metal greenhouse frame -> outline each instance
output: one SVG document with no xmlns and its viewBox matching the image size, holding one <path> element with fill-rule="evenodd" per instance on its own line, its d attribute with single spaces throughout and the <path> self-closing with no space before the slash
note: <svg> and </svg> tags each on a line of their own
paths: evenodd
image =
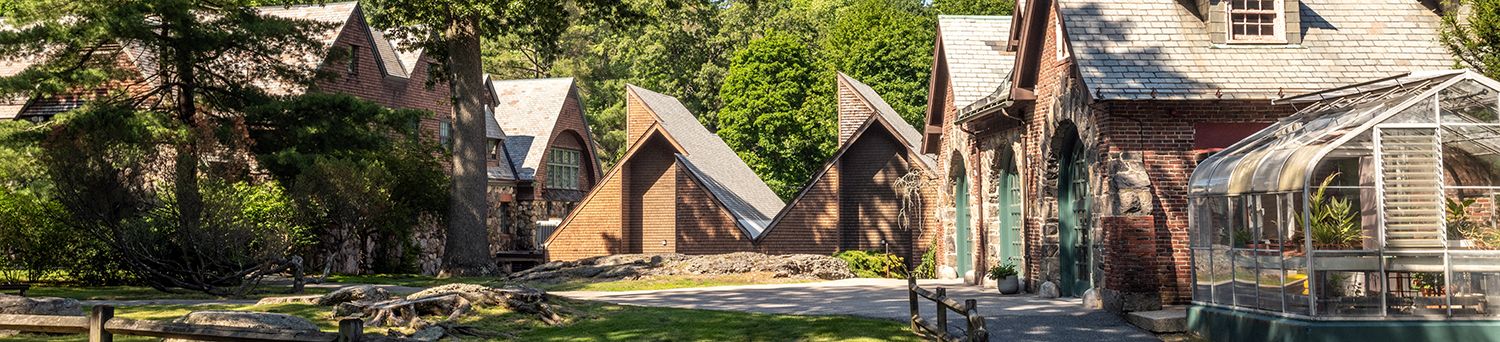
<svg viewBox="0 0 1500 342">
<path fill-rule="evenodd" d="M 1194 304 L 1313 320 L 1373 320 L 1500 319 L 1500 83 L 1468 70 L 1414 73 L 1277 100 L 1298 107 L 1298 112 L 1202 161 L 1190 181 L 1190 236 Z"/>
</svg>

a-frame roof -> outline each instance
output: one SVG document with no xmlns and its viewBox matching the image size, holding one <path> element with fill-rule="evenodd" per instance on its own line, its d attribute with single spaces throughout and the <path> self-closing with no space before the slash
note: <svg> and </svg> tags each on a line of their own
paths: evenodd
<svg viewBox="0 0 1500 342">
<path fill-rule="evenodd" d="M 517 179 L 530 180 L 534 178 L 563 110 L 564 104 L 574 89 L 574 78 L 561 78 L 506 80 L 490 80 L 489 85 L 496 101 L 492 114 L 505 140 L 505 147 L 510 159 L 514 164 Z M 578 132 L 586 140 L 589 132 Z"/>
<path fill-rule="evenodd" d="M 927 156 L 919 153 L 922 140 L 922 135 L 902 118 L 880 95 L 869 86 L 839 71 L 837 75 L 839 82 L 850 87 L 869 106 L 873 109 L 876 114 L 871 116 L 868 120 L 876 121 L 900 140 L 923 162 L 933 166 L 933 161 Z M 848 145 L 858 138 L 859 132 L 852 136 L 843 145 Z"/>
<path fill-rule="evenodd" d="M 679 160 L 725 208 L 732 214 L 743 229 L 753 238 L 760 234 L 785 204 L 722 139 L 710 132 L 675 98 L 629 84 L 626 89 L 641 101 L 653 115 L 662 132 L 682 149 Z"/>
</svg>

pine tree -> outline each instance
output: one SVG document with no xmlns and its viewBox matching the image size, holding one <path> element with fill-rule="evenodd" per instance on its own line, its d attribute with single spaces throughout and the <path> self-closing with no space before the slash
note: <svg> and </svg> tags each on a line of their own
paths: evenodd
<svg viewBox="0 0 1500 342">
<path fill-rule="evenodd" d="M 1442 41 L 1463 66 L 1493 78 L 1500 78 L 1500 0 L 1463 0 L 1462 5 L 1468 8 L 1453 7 L 1457 9 L 1443 19 Z"/>
</svg>

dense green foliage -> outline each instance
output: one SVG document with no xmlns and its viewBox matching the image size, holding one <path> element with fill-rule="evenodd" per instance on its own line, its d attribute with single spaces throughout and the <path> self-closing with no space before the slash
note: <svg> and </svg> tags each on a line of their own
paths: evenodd
<svg viewBox="0 0 1500 342">
<path fill-rule="evenodd" d="M 877 90 L 910 123 L 917 123 L 923 114 L 932 59 L 936 15 L 1008 15 L 1014 6 L 1011 0 L 935 0 L 930 6 L 915 0 L 807 0 L 779 1 L 691 0 L 640 0 L 628 2 L 644 10 L 647 25 L 614 25 L 606 22 L 577 18 L 560 37 L 554 54 L 539 54 L 509 38 L 486 40 L 485 70 L 502 78 L 575 77 L 580 80 L 590 124 L 606 167 L 612 165 L 629 143 L 624 140 L 624 85 L 630 83 L 676 97 L 710 129 L 721 135 L 778 194 L 791 197 L 835 149 L 835 72 L 844 72 Z M 769 79 L 756 80 L 748 76 L 752 70 Z M 771 89 L 777 83 L 790 85 L 785 89 Z"/>
<path fill-rule="evenodd" d="M 1463 67 L 1469 68 L 1492 78 L 1500 78 L 1500 0 L 1461 0 L 1464 5 L 1472 7 L 1466 11 L 1453 11 L 1444 17 L 1441 40 Z M 1460 18 L 1459 13 L 1467 13 L 1467 18 Z"/>
<path fill-rule="evenodd" d="M 908 272 L 903 258 L 895 254 L 870 251 L 848 250 L 834 254 L 834 256 L 848 263 L 851 271 L 858 277 L 863 278 L 905 278 Z"/>
<path fill-rule="evenodd" d="M 728 74 L 724 80 L 720 97 L 725 103 L 718 116 L 718 135 L 748 163 L 783 200 L 795 195 L 805 180 L 821 165 L 832 149 L 831 124 L 837 120 L 808 103 L 820 76 L 810 48 L 796 36 L 783 32 L 773 31 L 752 41 L 733 56 Z"/>
</svg>

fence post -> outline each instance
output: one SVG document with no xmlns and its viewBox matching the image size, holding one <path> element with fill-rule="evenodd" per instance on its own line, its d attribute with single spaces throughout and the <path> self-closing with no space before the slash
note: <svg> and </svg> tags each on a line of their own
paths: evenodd
<svg viewBox="0 0 1500 342">
<path fill-rule="evenodd" d="M 983 317 L 977 312 L 977 301 L 974 299 L 969 299 L 965 301 L 966 311 L 965 315 L 968 321 L 968 328 L 967 333 L 969 341 L 988 341 L 988 334 Z"/>
<path fill-rule="evenodd" d="M 937 333 L 945 335 L 948 330 L 948 325 L 947 314 L 949 310 L 943 305 L 942 300 L 947 298 L 946 293 L 946 288 L 938 287 L 935 291 L 936 300 L 934 300 L 936 307 L 936 326 L 943 330 Z"/>
<path fill-rule="evenodd" d="M 362 341 L 363 335 L 363 321 L 358 318 L 347 318 L 339 321 L 339 334 L 338 341 L 343 342 L 357 342 Z"/>
<path fill-rule="evenodd" d="M 107 321 L 113 318 L 114 312 L 114 307 L 107 305 L 96 305 L 91 308 L 88 324 L 89 335 L 88 342 L 113 342 L 112 334 L 105 330 L 105 325 Z"/>
<path fill-rule="evenodd" d="M 916 322 L 919 317 L 919 308 L 918 297 L 916 292 L 917 284 L 915 276 L 908 276 L 908 283 L 909 304 L 910 312 L 910 323 L 912 331 L 916 332 L 920 332 Z"/>
</svg>

